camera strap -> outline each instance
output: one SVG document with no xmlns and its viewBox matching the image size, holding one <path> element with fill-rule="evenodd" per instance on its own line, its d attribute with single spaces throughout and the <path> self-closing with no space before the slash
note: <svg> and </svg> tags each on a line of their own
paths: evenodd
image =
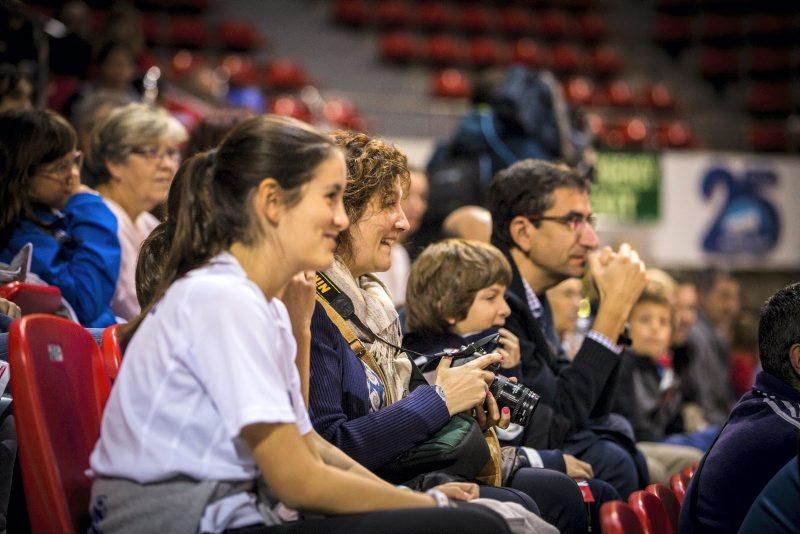
<svg viewBox="0 0 800 534">
<path fill-rule="evenodd" d="M 384 385 L 387 404 L 392 404 L 394 401 L 391 389 L 388 385 L 388 381 L 383 370 L 347 321 L 353 321 L 359 329 L 364 330 L 368 337 L 374 340 L 376 336 L 360 322 L 355 314 L 352 300 L 344 293 L 323 273 L 317 271 L 315 280 L 316 290 L 316 299 L 322 306 L 328 316 L 337 328 L 357 357 L 376 373 Z"/>
</svg>

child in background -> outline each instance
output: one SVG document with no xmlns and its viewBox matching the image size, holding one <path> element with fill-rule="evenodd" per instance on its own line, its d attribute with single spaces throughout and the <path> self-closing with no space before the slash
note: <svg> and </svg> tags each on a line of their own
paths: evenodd
<svg viewBox="0 0 800 534">
<path fill-rule="evenodd" d="M 687 446 L 664 443 L 669 428 L 680 428 L 681 398 L 677 381 L 669 361 L 669 350 L 674 314 L 669 292 L 665 284 L 651 281 L 634 306 L 629 317 L 631 346 L 623 352 L 619 370 L 619 378 L 613 411 L 625 416 L 632 424 L 637 441 L 637 447 L 646 455 L 651 482 L 669 484 L 669 477 L 687 466 L 699 461 L 703 451 Z"/>
</svg>

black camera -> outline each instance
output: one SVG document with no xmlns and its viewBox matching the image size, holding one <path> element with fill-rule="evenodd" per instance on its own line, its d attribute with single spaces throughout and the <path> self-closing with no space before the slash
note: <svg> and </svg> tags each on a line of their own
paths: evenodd
<svg viewBox="0 0 800 534">
<path fill-rule="evenodd" d="M 495 398 L 499 408 L 508 407 L 511 412 L 511 422 L 524 426 L 528 424 L 539 402 L 539 395 L 525 385 L 512 382 L 506 377 L 497 373 L 501 365 L 497 363 L 486 368 L 495 373 L 495 378 L 489 387 L 490 391 Z M 456 367 L 494 351 L 498 344 L 499 334 L 495 333 L 482 338 L 455 351 L 447 351 L 435 354 L 427 364 L 423 367 L 423 371 L 434 371 L 440 358 L 445 356 L 453 358 L 451 366 Z"/>
</svg>

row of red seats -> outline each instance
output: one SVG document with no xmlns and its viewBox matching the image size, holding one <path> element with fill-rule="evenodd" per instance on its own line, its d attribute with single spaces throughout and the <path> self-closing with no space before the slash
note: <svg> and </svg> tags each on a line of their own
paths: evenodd
<svg viewBox="0 0 800 534">
<path fill-rule="evenodd" d="M 764 120 L 751 122 L 747 134 L 748 145 L 752 150 L 766 152 L 781 152 L 796 151 L 800 150 L 800 129 L 792 131 L 790 121 L 784 120 Z"/>
<path fill-rule="evenodd" d="M 671 482 L 671 489 L 659 484 L 651 484 L 645 490 L 632 493 L 629 497 L 627 503 L 620 501 L 606 502 L 600 509 L 601 523 L 601 530 L 603 534 L 673 534 L 677 532 L 680 512 L 689 482 L 697 468 L 696 464 L 685 469 L 679 474 L 673 475 Z"/>
<path fill-rule="evenodd" d="M 588 42 L 597 42 L 607 38 L 609 30 L 602 16 L 592 12 L 574 16 L 565 11 L 555 10 L 535 11 L 529 6 L 514 6 L 499 8 L 490 5 L 474 4 L 459 6 L 433 1 L 418 3 L 407 0 L 384 0 L 373 2 L 366 0 L 338 0 L 333 9 L 333 16 L 337 22 L 351 26 L 373 25 L 385 28 L 403 28 L 425 31 L 458 31 L 471 34 L 497 33 L 512 36 L 534 36 L 549 40 L 578 39 Z"/>
<path fill-rule="evenodd" d="M 756 0 L 657 0 L 656 7 L 659 12 L 686 15 L 701 13 L 740 14 L 755 14 L 762 13 L 777 14 L 794 13 L 796 6 L 795 0 L 771 0 L 767 3 Z"/>
<path fill-rule="evenodd" d="M 425 37 L 421 37 L 405 32 L 394 32 L 383 35 L 379 40 L 379 51 L 381 58 L 386 61 L 400 63 L 424 63 L 440 66 L 469 66 L 475 68 L 495 67 L 515 63 L 526 65 L 536 68 L 548 68 L 560 73 L 586 72 L 598 77 L 604 77 L 614 75 L 622 71 L 624 67 L 623 61 L 616 49 L 605 45 L 594 47 L 587 52 L 581 47 L 568 44 L 559 44 L 549 47 L 529 38 L 523 38 L 510 42 L 488 37 L 478 37 L 466 40 L 451 34 L 441 34 Z"/>
<path fill-rule="evenodd" d="M 769 14 L 758 14 L 751 17 L 747 16 L 707 14 L 699 20 L 692 16 L 679 16 L 662 14 L 657 16 L 654 28 L 654 36 L 657 43 L 670 44 L 689 44 L 695 39 L 703 44 L 725 47 L 738 46 L 749 42 L 755 45 L 787 45 L 798 42 L 800 38 L 797 33 L 800 28 L 800 23 L 796 18 Z"/>
</svg>

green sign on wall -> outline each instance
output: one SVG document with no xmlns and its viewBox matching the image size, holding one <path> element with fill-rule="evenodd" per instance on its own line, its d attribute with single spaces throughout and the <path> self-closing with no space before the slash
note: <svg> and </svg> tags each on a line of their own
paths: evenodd
<svg viewBox="0 0 800 534">
<path fill-rule="evenodd" d="M 650 222 L 659 219 L 659 196 L 661 177 L 660 158 L 657 152 L 642 152 L 638 153 L 605 151 L 599 152 L 596 167 L 596 181 L 592 188 L 591 201 L 594 212 L 623 221 L 640 222 Z"/>
</svg>

